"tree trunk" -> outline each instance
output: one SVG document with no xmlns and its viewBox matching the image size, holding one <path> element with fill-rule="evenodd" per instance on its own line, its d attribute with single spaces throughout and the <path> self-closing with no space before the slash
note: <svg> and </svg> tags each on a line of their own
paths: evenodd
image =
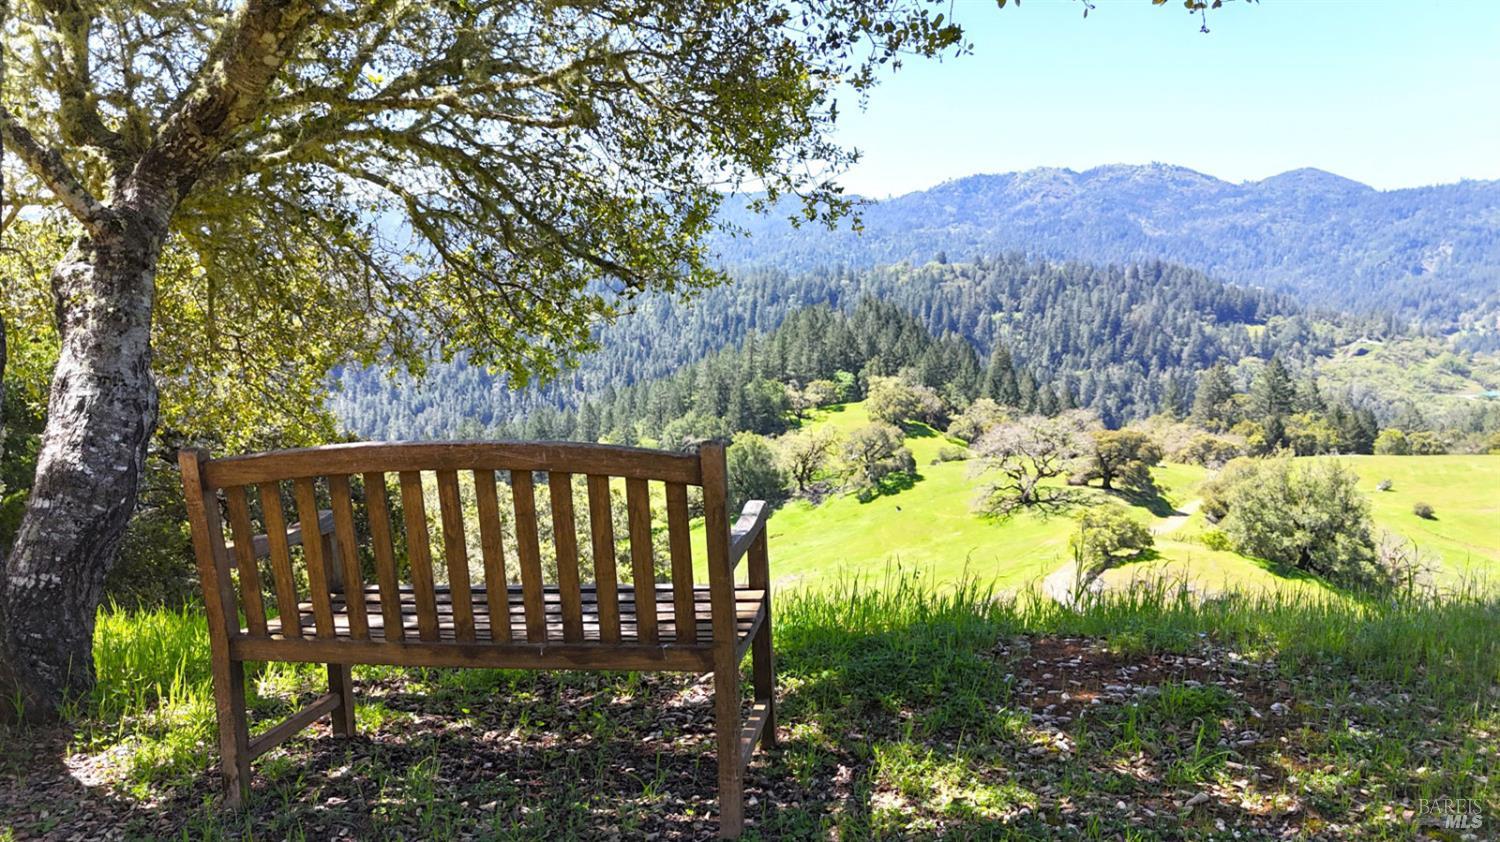
<svg viewBox="0 0 1500 842">
<path fill-rule="evenodd" d="M 60 704 L 76 694 L 87 692 L 93 685 L 92 636 L 105 578 L 112 565 L 134 505 L 147 447 L 157 419 L 157 393 L 150 369 L 150 339 L 155 269 L 165 235 L 167 215 L 123 209 L 119 231 L 103 239 L 80 238 L 53 272 L 61 343 L 32 492 L 0 582 L 0 691 L 5 715 L 36 721 L 54 718 Z"/>
<path fill-rule="evenodd" d="M 4 377 L 7 363 L 6 324 L 2 313 L 0 316 L 0 464 L 3 464 L 6 440 L 6 427 L 5 404 L 6 390 Z M 0 545 L 0 565 L 3 565 L 4 548 Z M 0 189 L 3 189 L 3 179 L 0 179 Z M 4 566 L 0 566 L 1 571 Z"/>
</svg>

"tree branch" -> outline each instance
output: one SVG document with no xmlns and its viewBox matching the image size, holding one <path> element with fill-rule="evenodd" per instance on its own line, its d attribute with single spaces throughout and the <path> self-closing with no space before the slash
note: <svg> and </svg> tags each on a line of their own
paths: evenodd
<svg viewBox="0 0 1500 842">
<path fill-rule="evenodd" d="M 301 0 L 247 0 L 207 55 L 193 84 L 176 103 L 130 177 L 137 188 L 168 193 L 173 204 L 185 196 L 205 167 L 212 163 L 239 130 L 260 115 L 270 85 L 294 51 L 295 44 L 315 15 L 312 3 Z"/>
<path fill-rule="evenodd" d="M 0 135 L 27 166 L 56 196 L 59 202 L 94 235 L 104 234 L 111 230 L 116 218 L 115 214 L 90 193 L 57 151 L 44 147 L 5 107 L 0 107 Z"/>
<path fill-rule="evenodd" d="M 93 22 L 93 4 L 51 1 L 42 4 L 52 19 L 52 29 L 56 35 L 55 88 L 59 99 L 58 124 L 67 143 L 92 146 L 103 150 L 118 174 L 128 167 L 130 152 L 123 137 L 105 124 L 94 103 L 89 41 Z"/>
</svg>

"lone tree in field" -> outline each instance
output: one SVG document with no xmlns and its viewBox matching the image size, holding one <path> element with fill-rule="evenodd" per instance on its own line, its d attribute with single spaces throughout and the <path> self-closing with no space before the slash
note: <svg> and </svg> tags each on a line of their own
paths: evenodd
<svg viewBox="0 0 1500 842">
<path fill-rule="evenodd" d="M 1074 476 L 1083 483 L 1098 478 L 1103 489 L 1112 489 L 1118 487 L 1134 491 L 1146 492 L 1155 488 L 1149 468 L 1159 463 L 1163 457 L 1162 449 L 1150 436 L 1135 430 L 1103 430 L 1092 432 L 1092 442 L 1080 472 Z"/>
<path fill-rule="evenodd" d="M 171 0 L 143 3 L 0 0 L 5 68 L 0 93 L 6 202 L 69 229 L 72 243 L 50 274 L 59 349 L 32 493 L 0 579 L 0 695 L 31 716 L 49 717 L 67 695 L 91 687 L 94 614 L 135 501 L 147 448 L 162 411 L 162 396 L 261 393 L 206 417 L 235 418 L 237 408 L 298 419 L 330 366 L 350 362 L 419 367 L 429 355 L 457 356 L 510 373 L 513 384 L 551 375 L 590 347 L 593 327 L 614 315 L 622 297 L 650 290 L 689 290 L 717 280 L 702 243 L 726 194 L 758 190 L 757 210 L 793 196 L 805 221 L 832 222 L 850 209 L 834 180 L 853 155 L 831 142 L 838 88 L 869 89 L 879 67 L 962 47 L 947 0 L 584 0 L 553 2 L 334 0 Z"/>
<path fill-rule="evenodd" d="M 846 482 L 860 496 L 877 493 L 883 480 L 894 474 L 915 472 L 915 461 L 910 451 L 904 444 L 904 436 L 900 428 L 886 422 L 873 422 L 855 429 L 846 436 L 840 446 L 840 455 Z"/>
<path fill-rule="evenodd" d="M 778 462 L 793 484 L 798 494 L 805 494 L 827 464 L 837 442 L 837 435 L 828 426 L 815 429 L 794 431 L 778 439 Z"/>
<path fill-rule="evenodd" d="M 1066 489 L 1046 484 L 1047 480 L 1069 475 L 1080 458 L 1089 452 L 1091 445 L 1089 430 L 1096 422 L 1092 415 L 1084 411 L 1073 410 L 1054 417 L 1031 415 L 993 426 L 972 447 L 978 456 L 973 473 L 984 480 L 976 507 L 985 514 L 1004 517 L 1029 507 L 1043 507 L 1063 503 L 1069 497 Z"/>
</svg>

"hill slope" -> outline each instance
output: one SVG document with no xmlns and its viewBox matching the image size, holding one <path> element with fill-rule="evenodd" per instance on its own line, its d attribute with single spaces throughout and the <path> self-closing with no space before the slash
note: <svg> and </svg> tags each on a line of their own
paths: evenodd
<svg viewBox="0 0 1500 842">
<path fill-rule="evenodd" d="M 910 488 L 863 502 L 851 496 L 834 496 L 815 506 L 806 501 L 794 501 L 776 512 L 769 524 L 774 578 L 781 587 L 822 589 L 853 576 L 877 582 L 896 565 L 934 586 L 950 585 L 966 575 L 1001 588 L 1026 587 L 1069 563 L 1068 539 L 1077 526 L 1072 517 L 1023 514 L 1002 522 L 981 518 L 970 509 L 976 491 L 968 462 L 931 463 L 947 439 L 921 425 L 911 426 L 907 443 L 917 462 L 920 477 Z M 1371 500 L 1374 524 L 1414 542 L 1442 564 L 1437 580 L 1450 585 L 1467 576 L 1500 578 L 1500 542 L 1488 526 L 1500 518 L 1500 456 L 1345 457 Z M 1277 575 L 1263 563 L 1231 552 L 1210 550 L 1194 539 L 1203 526 L 1202 514 L 1160 516 L 1142 505 L 1131 505 L 1132 515 L 1151 525 L 1156 535 L 1156 559 L 1118 568 L 1104 577 L 1112 586 L 1163 573 L 1187 579 L 1205 590 L 1321 589 L 1315 580 Z M 1170 464 L 1153 470 L 1165 502 L 1183 514 L 1191 511 L 1205 473 L 1200 467 Z M 848 431 L 869 421 L 862 402 L 821 410 L 810 423 Z M 1420 499 L 1436 508 L 1437 520 L 1420 520 L 1410 509 Z M 1392 479 L 1392 491 L 1376 492 L 1377 483 Z M 1087 489 L 1102 500 L 1106 492 Z M 704 558 L 700 542 L 694 557 Z"/>
<path fill-rule="evenodd" d="M 1396 311 L 1446 321 L 1500 301 L 1500 182 L 1482 181 L 1383 192 L 1317 169 L 1301 169 L 1258 181 L 1235 185 L 1182 167 L 1109 165 L 1081 172 L 1050 168 L 998 175 L 976 175 L 873 204 L 863 210 L 863 234 L 787 225 L 783 213 L 760 218 L 732 208 L 726 217 L 752 234 L 749 238 L 725 238 L 717 244 L 726 264 L 805 269 L 839 263 L 860 267 L 906 260 L 924 262 L 940 251 L 956 258 L 1015 250 L 1044 256 L 1106 262 L 1161 258 L 1198 269 L 1218 278 L 1293 293 L 1315 305 L 1362 311 Z"/>
</svg>

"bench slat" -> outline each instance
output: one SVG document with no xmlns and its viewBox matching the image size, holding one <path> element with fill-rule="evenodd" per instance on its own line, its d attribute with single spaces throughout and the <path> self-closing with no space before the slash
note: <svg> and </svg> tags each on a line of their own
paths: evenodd
<svg viewBox="0 0 1500 842">
<path fill-rule="evenodd" d="M 658 631 L 670 640 L 669 646 L 694 645 L 677 643 L 678 617 L 691 617 L 693 621 L 681 623 L 697 627 L 699 642 L 710 639 L 714 619 L 708 589 L 700 586 L 693 589 L 693 605 L 686 614 L 679 614 L 674 591 L 666 586 L 644 595 L 641 604 L 656 602 Z M 474 623 L 482 638 L 492 629 L 513 627 L 518 642 L 524 638 L 528 621 L 522 588 L 510 585 L 494 595 L 473 590 L 471 594 Z M 734 594 L 734 624 L 740 648 L 745 648 L 764 614 L 764 589 L 737 588 Z M 436 594 L 439 641 L 459 640 L 455 629 L 453 595 L 446 586 L 438 586 Z M 581 588 L 583 642 L 602 641 L 595 588 L 587 586 Z M 621 589 L 622 643 L 639 643 L 637 619 L 638 606 L 633 587 L 624 585 Z M 556 587 L 547 587 L 543 615 L 555 643 L 563 628 L 563 613 L 560 594 Z M 414 626 L 416 621 L 415 591 L 409 587 L 402 587 L 398 604 L 402 620 L 391 629 Z M 344 597 L 333 599 L 334 626 L 340 638 L 350 636 Z M 370 639 L 381 643 L 386 629 L 383 621 L 384 611 L 372 611 Z M 311 621 L 312 604 L 304 601 L 299 607 L 305 622 Z M 368 600 L 380 600 L 377 588 L 369 586 L 364 596 Z M 279 620 L 271 620 L 270 627 L 271 636 L 279 635 Z M 493 600 L 503 605 L 498 613 L 492 613 L 488 607 Z M 396 642 L 394 634 L 387 642 Z"/>
<path fill-rule="evenodd" d="M 592 547 L 599 606 L 600 635 L 604 641 L 613 642 L 620 640 L 620 626 L 613 518 L 609 476 L 592 475 L 587 476 Z"/>
<path fill-rule="evenodd" d="M 626 479 L 627 499 L 627 514 L 632 562 L 633 582 L 637 588 L 653 587 L 655 578 L 651 526 L 651 517 L 649 487 L 645 479 Z M 637 621 L 640 639 L 645 642 L 656 643 L 658 639 L 656 603 L 649 600 L 637 606 Z"/>
<path fill-rule="evenodd" d="M 365 588 L 362 572 L 357 553 L 358 543 L 353 514 L 353 506 L 349 478 L 344 475 L 328 476 L 328 485 L 333 511 L 337 553 L 339 557 L 337 561 L 341 568 L 344 594 L 360 594 L 358 599 L 348 598 L 351 631 L 354 638 L 363 639 L 368 636 L 367 608 L 363 596 Z"/>
<path fill-rule="evenodd" d="M 543 642 L 547 640 L 547 630 L 543 613 L 542 589 L 543 585 L 537 524 L 534 482 L 530 471 L 515 471 L 510 474 L 516 523 L 515 528 L 526 615 L 527 640 L 531 642 Z"/>
<path fill-rule="evenodd" d="M 669 538 L 675 611 L 678 616 L 685 616 L 692 613 L 694 600 L 693 571 L 686 485 L 668 482 L 666 486 Z M 678 624 L 676 628 L 676 638 L 679 643 L 693 643 L 697 641 L 696 624 Z"/>
<path fill-rule="evenodd" d="M 283 621 L 282 634 L 289 637 L 300 638 L 302 634 L 299 615 L 296 609 L 298 598 L 287 539 L 287 531 L 278 482 L 265 482 L 258 487 L 262 505 L 262 516 L 267 535 L 277 599 L 277 611 L 284 617 L 289 616 L 293 619 L 290 629 Z"/>
<path fill-rule="evenodd" d="M 302 545 L 310 592 L 310 599 L 313 606 L 316 632 L 319 637 L 330 637 L 334 635 L 330 595 L 330 582 L 327 569 L 328 561 L 325 557 L 325 543 L 320 540 L 305 540 Z M 301 523 L 317 523 L 319 512 L 313 478 L 302 478 L 294 481 L 294 499 Z"/>
<path fill-rule="evenodd" d="M 393 639 L 401 641 L 403 634 L 400 628 L 400 613 L 398 604 L 399 582 L 394 554 L 386 477 L 383 472 L 370 472 L 363 475 L 366 504 L 382 608 L 386 629 L 394 629 Z"/>
<path fill-rule="evenodd" d="M 238 660 L 270 660 L 295 662 L 367 664 L 438 667 L 480 667 L 522 669 L 551 668 L 626 671 L 669 670 L 700 673 L 710 665 L 711 650 L 705 643 L 693 648 L 591 643 L 512 643 L 501 647 L 488 643 L 432 642 L 383 643 L 337 640 L 288 641 L 276 639 L 239 638 L 230 642 L 231 655 Z"/>
<path fill-rule="evenodd" d="M 438 635 L 431 550 L 420 471 L 401 471 L 399 477 L 409 563 L 416 600 L 419 637 L 423 640 L 436 640 Z"/>
<path fill-rule="evenodd" d="M 577 642 L 583 640 L 583 632 L 577 538 L 574 514 L 572 474 L 552 471 L 549 475 L 549 493 L 553 522 L 554 543 L 558 573 L 558 584 L 562 609 L 563 637 L 566 642 Z"/>
<path fill-rule="evenodd" d="M 506 611 L 506 590 L 507 582 L 504 562 L 502 536 L 495 471 L 482 469 L 473 471 L 476 493 L 476 503 L 485 575 L 486 592 L 491 613 L 498 614 Z M 491 640 L 505 642 L 510 640 L 510 629 L 507 623 L 491 629 Z"/>
<path fill-rule="evenodd" d="M 209 487 L 214 488 L 334 474 L 355 474 L 379 471 L 412 472 L 427 470 L 457 470 L 556 471 L 662 480 L 699 484 L 701 471 L 698 458 L 688 455 L 625 447 L 564 442 L 456 442 L 398 443 L 360 442 L 219 458 L 205 463 L 203 477 Z"/>
<path fill-rule="evenodd" d="M 246 616 L 248 630 L 251 635 L 263 637 L 266 633 L 266 618 L 258 560 L 254 551 L 253 542 L 254 530 L 251 521 L 244 486 L 234 486 L 224 490 L 238 568 L 241 604 Z"/>
<path fill-rule="evenodd" d="M 449 586 L 453 597 L 455 630 L 459 640 L 470 642 L 475 640 L 474 621 L 471 602 L 467 551 L 464 530 L 461 499 L 457 473 L 449 470 L 437 471 L 440 509 Z"/>
</svg>

